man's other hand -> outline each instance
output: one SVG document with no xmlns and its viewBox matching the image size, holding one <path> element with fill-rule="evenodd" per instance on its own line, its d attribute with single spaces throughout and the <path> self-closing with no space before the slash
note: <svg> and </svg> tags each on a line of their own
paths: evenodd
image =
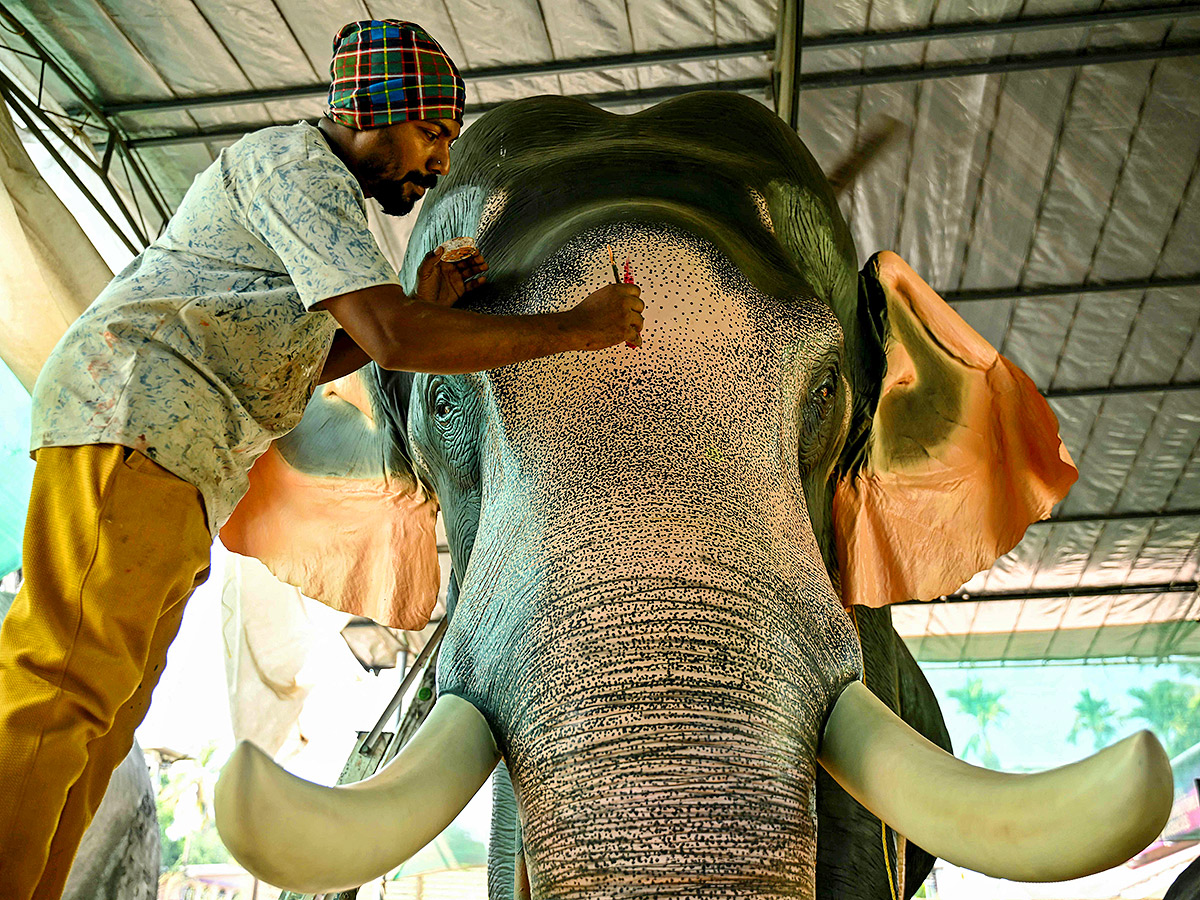
<svg viewBox="0 0 1200 900">
<path fill-rule="evenodd" d="M 641 345 L 640 335 L 644 322 L 642 314 L 645 307 L 640 298 L 640 288 L 635 284 L 613 283 L 595 291 L 577 305 L 570 313 L 584 339 L 584 350 L 599 350 L 625 341 L 636 347 Z"/>
<path fill-rule="evenodd" d="M 428 254 L 419 266 L 415 296 L 419 301 L 452 307 L 465 293 L 486 282 L 487 265 L 478 251 L 472 256 L 452 262 L 442 261 L 443 249 L 439 247 Z"/>
</svg>

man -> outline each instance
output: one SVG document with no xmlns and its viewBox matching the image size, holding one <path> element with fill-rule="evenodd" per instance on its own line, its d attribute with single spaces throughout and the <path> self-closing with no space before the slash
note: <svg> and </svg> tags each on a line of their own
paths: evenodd
<svg viewBox="0 0 1200 900">
<path fill-rule="evenodd" d="M 210 542 L 247 488 L 246 471 L 270 443 L 296 425 L 316 385 L 375 361 L 384 368 L 446 373 L 477 371 L 565 351 L 599 349 L 639 338 L 642 305 L 635 285 L 608 285 L 565 313 L 529 317 L 489 316 L 453 309 L 450 304 L 486 276 L 480 256 L 452 265 L 433 253 L 421 264 L 414 298 L 406 295 L 366 227 L 364 197 L 375 196 L 389 214 L 403 215 L 449 166 L 449 149 L 460 130 L 466 91 L 457 69 L 435 40 L 415 24 L 388 20 L 350 23 L 335 37 L 329 107 L 319 129 L 306 124 L 261 130 L 227 149 L 194 183 L 161 237 L 116 277 L 59 343 L 34 387 L 33 444 L 37 463 L 24 543 L 24 585 L 0 633 L 0 895 L 9 900 L 59 898 L 78 842 L 147 709 L 188 596 L 207 577 Z"/>
</svg>

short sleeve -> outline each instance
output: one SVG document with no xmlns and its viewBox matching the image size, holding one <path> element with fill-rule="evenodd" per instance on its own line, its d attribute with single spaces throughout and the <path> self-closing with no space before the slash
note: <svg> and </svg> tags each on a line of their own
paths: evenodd
<svg viewBox="0 0 1200 900">
<path fill-rule="evenodd" d="M 322 161 L 311 158 L 277 167 L 263 180 L 245 211 L 246 226 L 280 258 L 306 309 L 326 299 L 379 284 L 398 283 L 396 272 L 382 253 L 368 227 L 366 216 L 357 199 L 357 186 L 349 172 L 340 171 Z"/>
</svg>

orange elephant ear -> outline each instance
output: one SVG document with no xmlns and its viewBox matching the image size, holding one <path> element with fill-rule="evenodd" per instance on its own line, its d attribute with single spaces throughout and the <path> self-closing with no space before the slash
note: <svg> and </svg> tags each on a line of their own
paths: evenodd
<svg viewBox="0 0 1200 900">
<path fill-rule="evenodd" d="M 440 581 L 435 538 L 436 500 L 426 492 L 395 443 L 405 441 L 397 426 L 386 424 L 369 367 L 318 389 L 298 427 L 274 443 L 249 472 L 250 488 L 220 532 L 220 540 L 230 551 L 260 559 L 276 577 L 331 607 L 396 628 L 418 630 L 427 623 L 436 601 Z"/>
<path fill-rule="evenodd" d="M 860 303 L 886 304 L 886 367 L 862 465 L 842 479 L 835 492 L 833 510 L 843 602 L 876 607 L 912 599 L 929 600 L 952 592 L 1018 543 L 1029 524 L 1047 517 L 1079 475 L 1058 434 L 1057 419 L 1030 379 L 975 332 L 896 254 L 884 251 L 869 261 L 860 279 Z"/>
</svg>

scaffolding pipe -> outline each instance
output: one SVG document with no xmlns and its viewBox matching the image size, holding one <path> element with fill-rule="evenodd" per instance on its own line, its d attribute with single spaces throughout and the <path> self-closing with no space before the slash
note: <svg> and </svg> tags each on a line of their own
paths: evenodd
<svg viewBox="0 0 1200 900">
<path fill-rule="evenodd" d="M 800 72 L 800 46 L 802 26 L 802 0 L 782 0 L 779 10 L 779 20 L 775 66 L 775 109 L 778 116 L 794 130 L 798 129 L 799 119 Z"/>
</svg>

